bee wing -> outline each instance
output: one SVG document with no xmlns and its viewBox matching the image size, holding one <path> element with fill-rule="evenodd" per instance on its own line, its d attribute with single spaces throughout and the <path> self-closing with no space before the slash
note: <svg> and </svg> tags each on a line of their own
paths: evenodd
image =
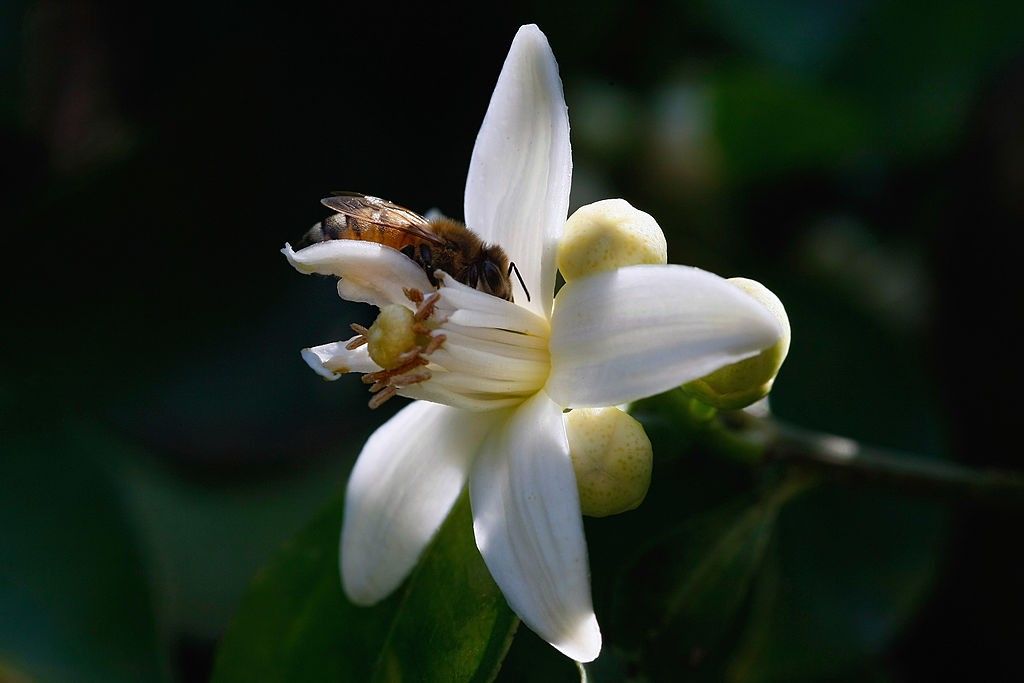
<svg viewBox="0 0 1024 683">
<path fill-rule="evenodd" d="M 383 199 L 358 193 L 344 192 L 337 192 L 322 199 L 321 203 L 328 208 L 359 221 L 373 224 L 385 228 L 399 231 L 440 246 L 447 246 L 446 242 L 433 231 L 429 221 L 419 214 L 406 208 Z"/>
</svg>

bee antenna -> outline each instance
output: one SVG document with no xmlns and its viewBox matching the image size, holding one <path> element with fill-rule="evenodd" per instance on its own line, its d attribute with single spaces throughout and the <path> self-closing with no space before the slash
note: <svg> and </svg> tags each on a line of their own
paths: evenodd
<svg viewBox="0 0 1024 683">
<path fill-rule="evenodd" d="M 528 302 L 531 301 L 530 294 L 517 267 L 514 262 L 510 261 L 508 271 L 506 274 L 506 277 L 510 276 L 513 271 L 514 271 L 523 289 L 526 294 Z"/>
</svg>

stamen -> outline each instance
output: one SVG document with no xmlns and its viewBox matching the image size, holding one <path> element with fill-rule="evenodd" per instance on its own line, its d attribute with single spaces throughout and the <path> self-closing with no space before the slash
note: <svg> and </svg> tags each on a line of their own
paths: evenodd
<svg viewBox="0 0 1024 683">
<path fill-rule="evenodd" d="M 391 398 L 397 394 L 397 389 L 393 386 L 389 386 L 373 396 L 368 403 L 369 409 L 376 409 L 382 405 Z"/>
<path fill-rule="evenodd" d="M 410 329 L 417 337 L 415 345 L 394 357 L 396 366 L 364 374 L 361 379 L 364 384 L 370 385 L 369 390 L 373 395 L 369 403 L 370 408 L 377 408 L 395 395 L 401 388 L 427 381 L 432 377 L 431 371 L 425 368 L 430 362 L 426 357 L 442 348 L 447 337 L 441 333 L 435 336 L 431 334 L 438 326 L 438 321 L 431 319 L 437 311 L 437 304 L 442 298 L 440 293 L 434 292 L 425 297 L 419 289 L 406 288 L 402 290 L 408 299 L 417 306 Z M 359 334 L 350 341 L 350 348 L 357 348 L 367 343 L 370 330 L 354 323 L 351 328 Z"/>
<path fill-rule="evenodd" d="M 439 348 L 447 338 L 443 333 L 435 336 L 431 337 L 431 341 L 427 345 L 422 352 L 423 355 L 430 355 Z"/>
<path fill-rule="evenodd" d="M 441 297 L 440 293 L 436 292 L 424 300 L 414 315 L 414 321 L 421 322 L 428 318 L 433 314 L 437 303 Z"/>
<path fill-rule="evenodd" d="M 430 379 L 432 375 L 428 370 L 420 368 L 401 375 L 392 376 L 391 380 L 394 384 L 391 386 L 404 386 L 419 383 Z"/>
<path fill-rule="evenodd" d="M 414 347 L 414 348 L 398 356 L 399 363 L 404 365 L 404 364 L 417 358 L 418 358 L 423 350 L 419 347 Z"/>
<path fill-rule="evenodd" d="M 372 384 L 387 380 L 389 376 L 390 371 L 386 370 L 383 370 L 365 374 L 361 377 L 361 381 L 365 384 Z"/>
<path fill-rule="evenodd" d="M 368 343 L 368 341 L 366 337 L 362 335 L 358 335 L 352 339 L 346 344 L 345 348 L 348 350 L 353 350 L 358 348 Z"/>
</svg>

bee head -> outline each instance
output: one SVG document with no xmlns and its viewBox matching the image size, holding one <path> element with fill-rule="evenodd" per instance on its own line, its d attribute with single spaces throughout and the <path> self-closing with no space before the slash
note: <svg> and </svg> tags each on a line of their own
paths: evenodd
<svg viewBox="0 0 1024 683">
<path fill-rule="evenodd" d="M 503 249 L 495 244 L 482 249 L 479 260 L 472 263 L 467 270 L 466 283 L 480 291 L 509 301 L 513 301 L 512 289 L 509 277 L 509 260 Z"/>
</svg>

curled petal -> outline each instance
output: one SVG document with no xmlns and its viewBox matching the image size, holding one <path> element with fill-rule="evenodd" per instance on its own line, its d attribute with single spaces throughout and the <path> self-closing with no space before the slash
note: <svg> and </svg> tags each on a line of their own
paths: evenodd
<svg viewBox="0 0 1024 683">
<path fill-rule="evenodd" d="M 672 265 L 637 265 L 591 276 L 568 283 L 560 290 L 555 304 L 550 345 L 552 369 L 546 388 L 552 399 L 564 406 L 608 406 L 659 393 L 705 375 L 725 365 L 753 355 L 776 342 L 781 334 L 777 321 L 759 302 L 722 278 L 695 268 Z"/>
<path fill-rule="evenodd" d="M 527 626 L 566 655 L 578 661 L 592 661 L 601 649 L 601 636 L 591 601 L 588 562 L 578 495 L 560 407 L 540 392 L 520 406 L 504 426 L 496 427 L 484 445 L 473 469 L 470 484 L 476 542 L 490 571 L 511 607 Z"/>
<path fill-rule="evenodd" d="M 556 61 L 545 36 L 534 24 L 521 28 L 515 37 L 494 91 L 474 148 L 465 193 L 465 217 L 468 225 L 486 241 L 501 245 L 519 268 L 533 301 L 528 303 L 517 282 L 512 282 L 517 303 L 545 316 L 550 312 L 555 276 L 555 256 L 558 240 L 567 216 L 572 167 L 568 117 Z"/>
<path fill-rule="evenodd" d="M 366 373 L 375 372 L 381 369 L 370 359 L 365 345 L 353 350 L 345 347 L 357 337 L 349 340 L 331 343 L 302 350 L 302 357 L 310 367 L 318 374 L 328 380 L 335 380 L 343 374 L 351 372 Z"/>
<path fill-rule="evenodd" d="M 434 290 L 422 268 L 396 250 L 376 243 L 354 240 L 330 240 L 306 247 L 296 252 L 287 243 L 282 251 L 294 268 L 305 274 L 314 273 L 339 277 L 338 288 L 340 295 L 347 300 L 369 303 L 379 307 L 389 304 L 400 304 L 410 308 L 415 308 L 404 294 L 403 288 L 413 288 L 425 292 Z"/>
<path fill-rule="evenodd" d="M 480 415 L 426 402 L 415 402 L 404 408 L 376 431 L 364 445 L 348 483 L 341 540 L 341 574 L 346 595 L 356 604 L 369 605 L 381 600 L 393 591 L 411 570 L 429 541 L 440 526 L 463 488 L 472 460 L 491 425 L 503 417 L 501 413 Z"/>
</svg>

